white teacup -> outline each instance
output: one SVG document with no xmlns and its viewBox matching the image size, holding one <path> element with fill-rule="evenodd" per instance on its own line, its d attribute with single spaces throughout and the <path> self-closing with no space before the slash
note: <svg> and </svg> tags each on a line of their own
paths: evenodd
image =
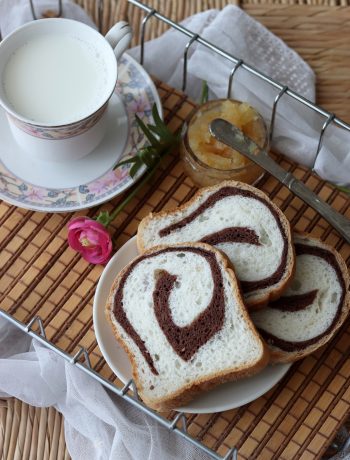
<svg viewBox="0 0 350 460">
<path fill-rule="evenodd" d="M 101 141 L 105 133 L 106 125 L 106 110 L 108 102 L 114 91 L 117 80 L 117 61 L 129 45 L 132 35 L 130 26 L 125 22 L 119 22 L 109 31 L 105 37 L 87 25 L 70 19 L 53 18 L 33 21 L 24 25 L 5 38 L 0 44 L 0 103 L 5 110 L 15 141 L 30 155 L 48 161 L 63 161 L 80 158 L 90 153 Z"/>
</svg>

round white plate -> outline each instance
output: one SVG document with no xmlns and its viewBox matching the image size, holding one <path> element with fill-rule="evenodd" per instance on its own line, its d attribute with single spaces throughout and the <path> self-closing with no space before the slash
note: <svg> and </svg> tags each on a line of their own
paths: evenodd
<svg viewBox="0 0 350 460">
<path fill-rule="evenodd" d="M 129 175 L 131 164 L 114 168 L 119 161 L 135 154 L 137 150 L 147 143 L 147 139 L 137 125 L 135 113 L 147 124 L 153 122 L 151 110 L 155 102 L 162 117 L 162 108 L 159 96 L 151 79 L 145 70 L 130 55 L 124 55 L 118 65 L 118 81 L 115 92 L 110 101 L 107 113 L 107 131 L 105 137 L 99 146 L 87 156 L 78 160 L 58 163 L 38 160 L 29 157 L 16 143 L 11 134 L 4 110 L 0 107 L 0 198 L 19 207 L 46 212 L 60 212 L 75 211 L 95 206 L 109 200 L 132 186 L 144 170 L 133 179 Z M 57 142 L 49 140 L 46 142 Z"/>
<path fill-rule="evenodd" d="M 116 275 L 137 255 L 136 237 L 133 237 L 114 255 L 103 271 L 96 290 L 93 307 L 93 319 L 95 332 L 98 344 L 103 355 L 109 366 L 122 382 L 126 383 L 132 376 L 131 366 L 128 357 L 115 338 L 109 323 L 106 319 L 104 311 L 109 291 Z M 202 394 L 193 400 L 187 405 L 176 410 L 193 413 L 208 413 L 219 412 L 239 407 L 256 399 L 271 389 L 286 373 L 291 365 L 286 363 L 267 367 L 260 373 L 252 377 L 221 385 L 210 391 Z"/>
</svg>

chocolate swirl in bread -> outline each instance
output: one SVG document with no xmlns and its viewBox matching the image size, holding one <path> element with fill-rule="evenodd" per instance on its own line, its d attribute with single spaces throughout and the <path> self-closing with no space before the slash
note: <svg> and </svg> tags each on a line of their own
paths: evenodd
<svg viewBox="0 0 350 460">
<path fill-rule="evenodd" d="M 233 187 L 226 186 L 211 195 L 195 210 L 189 215 L 177 222 L 159 230 L 159 237 L 166 236 L 173 232 L 182 228 L 193 221 L 198 217 L 207 209 L 214 206 L 216 203 L 224 198 L 237 195 L 259 201 L 268 208 L 275 220 L 283 240 L 283 246 L 281 258 L 278 267 L 273 274 L 261 280 L 249 281 L 241 280 L 241 285 L 244 292 L 248 292 L 266 288 L 279 282 L 285 271 L 287 263 L 288 241 L 286 233 L 280 221 L 280 219 L 276 211 L 268 201 L 249 190 Z M 224 242 L 236 242 L 260 245 L 258 236 L 255 231 L 246 227 L 230 227 L 203 237 L 200 241 L 215 245 Z"/>
<path fill-rule="evenodd" d="M 246 227 L 228 227 L 222 230 L 205 236 L 200 241 L 214 246 L 223 243 L 231 242 L 232 243 L 245 243 L 259 246 L 260 244 L 259 237 L 254 230 Z"/>
<path fill-rule="evenodd" d="M 160 327 L 168 341 L 175 351 L 183 360 L 187 361 L 214 335 L 222 328 L 225 312 L 225 303 L 222 274 L 214 254 L 201 248 L 189 247 L 181 247 L 181 253 L 190 252 L 199 255 L 205 259 L 210 267 L 214 288 L 212 298 L 207 308 L 203 311 L 188 325 L 181 327 L 174 323 L 169 305 L 169 298 L 178 276 L 169 273 L 164 270 L 155 271 L 155 288 L 153 292 L 153 301 L 156 318 Z M 131 264 L 121 279 L 114 300 L 113 313 L 117 321 L 134 341 L 147 362 L 152 372 L 159 375 L 153 360 L 143 341 L 128 319 L 123 306 L 123 290 L 127 279 L 131 274 L 137 264 L 146 259 L 170 252 L 179 252 L 179 248 L 168 248 L 140 257 Z"/>
<path fill-rule="evenodd" d="M 297 267 L 295 277 L 296 284 L 294 290 L 302 288 L 305 292 L 298 294 L 293 293 L 293 286 L 278 300 L 269 304 L 268 308 L 260 312 L 253 313 L 252 318 L 261 335 L 276 353 L 277 359 L 281 361 L 297 359 L 312 351 L 329 339 L 344 319 L 348 311 L 347 290 L 347 271 L 344 263 L 336 252 L 319 241 L 300 236 L 296 237 L 295 249 L 297 257 Z M 290 340 L 290 331 L 294 331 L 300 335 L 297 340 Z M 306 337 L 304 341 L 299 331 L 302 327 Z"/>
<path fill-rule="evenodd" d="M 282 297 L 276 301 L 269 304 L 269 308 L 285 311 L 293 312 L 305 309 L 305 308 L 313 303 L 318 293 L 318 289 L 313 290 L 302 294 Z"/>
<path fill-rule="evenodd" d="M 219 384 L 255 374 L 265 367 L 269 359 L 267 348 L 256 331 L 243 303 L 237 279 L 226 257 L 219 251 L 207 244 L 201 243 L 185 243 L 172 246 L 158 246 L 139 256 L 128 264 L 117 276 L 112 285 L 107 302 L 105 312 L 115 337 L 126 352 L 131 361 L 133 377 L 140 396 L 147 405 L 158 410 L 166 410 L 183 406 L 199 392 L 208 390 Z"/>
</svg>

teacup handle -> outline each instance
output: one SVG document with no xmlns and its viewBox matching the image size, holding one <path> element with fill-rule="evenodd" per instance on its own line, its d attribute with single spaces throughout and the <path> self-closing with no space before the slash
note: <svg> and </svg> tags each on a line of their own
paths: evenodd
<svg viewBox="0 0 350 460">
<path fill-rule="evenodd" d="M 114 50 L 115 55 L 117 60 L 121 57 L 128 47 L 131 41 L 132 37 L 132 30 L 129 24 L 124 21 L 120 21 L 113 26 L 107 33 L 105 36 L 106 40 L 108 41 Z"/>
</svg>

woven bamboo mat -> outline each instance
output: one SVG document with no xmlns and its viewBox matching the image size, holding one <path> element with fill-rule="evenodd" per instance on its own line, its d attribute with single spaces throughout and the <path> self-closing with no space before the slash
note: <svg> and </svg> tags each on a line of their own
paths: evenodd
<svg viewBox="0 0 350 460">
<path fill-rule="evenodd" d="M 62 417 L 57 411 L 52 408 L 35 408 L 15 399 L 3 400 L 0 399 L 0 458 L 3 460 L 23 460 L 36 459 L 59 460 L 67 460 L 70 458 L 65 446 Z"/>
<path fill-rule="evenodd" d="M 279 385 L 258 400 L 242 408 L 214 415 L 190 415 L 188 425 L 191 434 L 221 454 L 233 445 L 237 445 L 241 459 L 319 459 L 350 410 L 350 360 L 348 356 L 350 325 L 349 320 L 334 340 L 324 349 L 295 365 Z M 49 340 L 70 353 L 74 353 L 80 344 L 89 350 L 93 367 L 113 382 L 114 377 L 102 357 L 95 340 L 92 325 L 91 309 L 95 286 L 102 268 L 90 266 L 67 247 L 65 226 L 71 215 L 53 215 L 25 211 L 1 202 L 0 207 L 0 279 L 1 307 L 22 321 L 27 321 L 36 313 L 43 318 Z M 349 122 L 350 83 L 348 79 L 350 68 L 350 10 L 340 7 L 320 6 L 319 0 L 317 6 L 303 5 L 244 3 L 244 8 L 299 52 L 316 70 L 318 78 L 318 100 L 323 105 Z M 14 400 L 0 401 L 0 459 L 9 460 L 15 458 L 46 459 L 67 458 L 60 415 L 52 409 L 33 408 Z M 134 234 L 141 218 L 152 210 L 172 207 L 189 199 L 196 190 L 191 182 L 182 172 L 177 156 L 169 158 L 150 186 L 137 196 L 115 222 L 112 229 L 118 245 L 122 245 Z M 298 230 L 310 231 L 336 247 L 350 266 L 350 249 L 328 225 L 325 221 L 273 179 L 265 177 L 260 185 L 282 209 Z M 323 198 L 350 217 L 349 198 L 298 166 L 280 158 L 282 165 L 304 181 Z M 194 104 L 182 94 L 158 83 L 167 122 L 176 130 L 193 110 Z M 229 2 L 224 0 L 174 1 L 157 0 L 149 3 L 176 20 L 210 7 L 222 7 Z M 104 22 L 105 29 L 126 13 L 125 4 L 105 1 Z M 153 37 L 165 30 L 153 19 L 147 30 L 147 38 Z M 129 7 L 127 13 L 136 30 L 142 16 L 135 8 Z M 93 1 L 79 1 L 96 17 L 97 13 Z M 111 211 L 122 200 L 121 196 L 102 207 Z M 99 211 L 95 209 L 85 213 L 92 216 Z"/>
</svg>

